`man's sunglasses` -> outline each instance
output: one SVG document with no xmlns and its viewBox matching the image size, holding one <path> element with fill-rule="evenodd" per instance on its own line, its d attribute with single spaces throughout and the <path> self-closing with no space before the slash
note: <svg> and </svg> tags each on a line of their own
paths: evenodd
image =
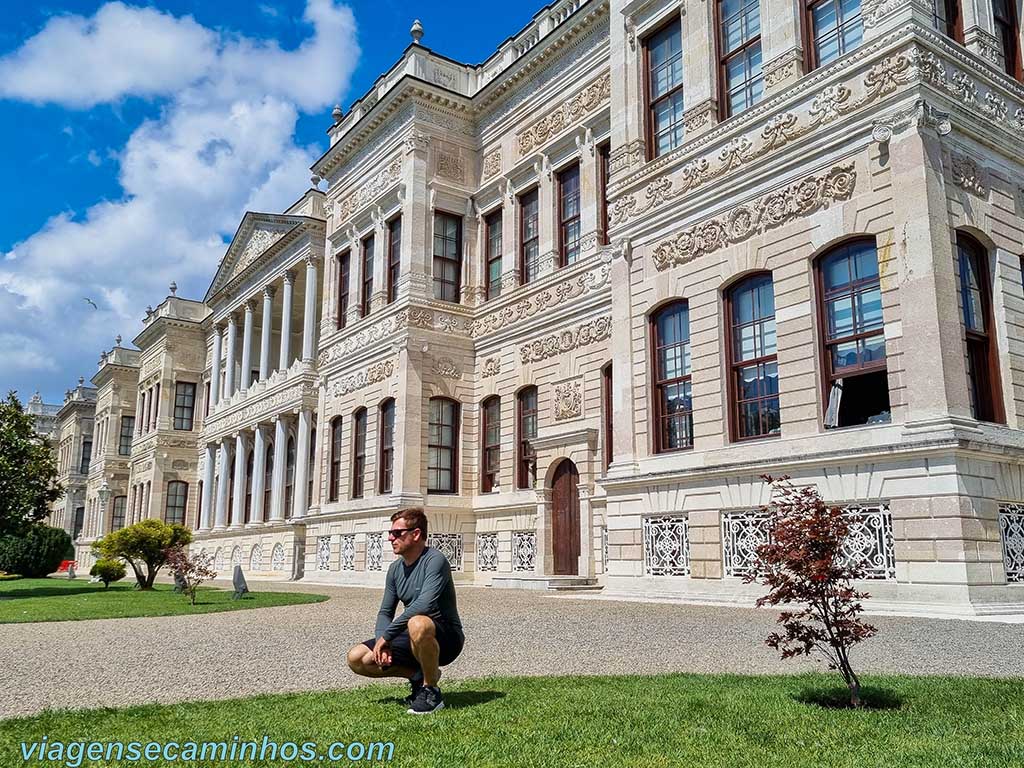
<svg viewBox="0 0 1024 768">
<path fill-rule="evenodd" d="M 394 529 L 390 529 L 387 533 L 389 538 L 397 539 L 402 537 L 405 533 L 410 531 L 417 530 L 417 528 L 396 528 Z"/>
</svg>

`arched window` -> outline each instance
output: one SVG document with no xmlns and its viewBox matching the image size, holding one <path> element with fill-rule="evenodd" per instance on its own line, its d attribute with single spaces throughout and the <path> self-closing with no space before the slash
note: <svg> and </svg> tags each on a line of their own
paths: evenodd
<svg viewBox="0 0 1024 768">
<path fill-rule="evenodd" d="M 394 431 L 395 421 L 395 399 L 389 399 L 380 405 L 379 442 L 378 493 L 385 494 L 391 492 L 393 483 Z"/>
<path fill-rule="evenodd" d="M 651 319 L 652 344 L 655 352 L 653 369 L 654 389 L 654 448 L 656 453 L 687 449 L 693 446 L 693 433 L 690 336 L 688 304 L 684 301 L 677 301 L 660 309 Z"/>
<path fill-rule="evenodd" d="M 272 496 L 274 461 L 274 447 L 272 443 L 268 441 L 265 460 L 264 483 L 264 495 L 263 514 L 264 520 L 270 519 Z"/>
<path fill-rule="evenodd" d="M 251 521 L 252 501 L 252 493 L 254 458 L 254 451 L 249 450 L 247 460 L 245 482 L 245 496 L 244 521 L 247 525 Z"/>
<path fill-rule="evenodd" d="M 458 403 L 446 398 L 436 397 L 429 400 L 428 457 L 428 493 L 455 493 L 457 489 L 457 444 L 459 409 Z"/>
<path fill-rule="evenodd" d="M 731 401 L 733 439 L 739 440 L 780 434 L 780 419 L 774 295 L 771 273 L 748 276 L 726 293 L 726 307 L 730 372 L 729 390 Z"/>
<path fill-rule="evenodd" d="M 823 255 L 817 262 L 818 293 L 823 336 L 825 397 L 826 409 L 824 423 L 826 428 L 889 422 L 890 410 L 880 279 L 876 246 L 873 239 L 860 239 L 842 244 Z"/>
<path fill-rule="evenodd" d="M 367 413 L 366 408 L 361 408 L 353 415 L 353 460 L 352 464 L 353 470 L 351 495 L 353 499 L 364 498 L 364 479 L 366 455 Z"/>
<path fill-rule="evenodd" d="M 481 470 L 481 492 L 489 493 L 499 486 L 500 478 L 500 453 L 501 445 L 500 398 L 495 395 L 485 400 L 481 407 L 482 418 L 481 425 L 482 448 L 481 457 L 482 461 Z"/>
<path fill-rule="evenodd" d="M 538 393 L 536 386 L 529 386 L 520 391 L 517 396 L 517 439 L 516 443 L 517 462 L 516 477 L 517 487 L 521 489 L 535 488 L 537 470 L 537 457 L 532 442 L 537 437 Z"/>
<path fill-rule="evenodd" d="M 165 522 L 169 524 L 179 524 L 184 525 L 187 508 L 188 483 L 180 481 L 169 481 L 167 488 L 167 492 L 165 512 Z"/>
<path fill-rule="evenodd" d="M 289 437 L 287 442 L 286 453 L 285 487 L 284 510 L 284 515 L 285 519 L 290 519 L 293 511 L 293 502 L 296 460 L 296 446 L 294 437 Z"/>
<path fill-rule="evenodd" d="M 975 418 L 982 421 L 1004 423 L 1005 417 L 1002 402 L 998 357 L 991 302 L 991 286 L 987 252 L 979 242 L 965 233 L 957 232 L 957 244 L 960 284 L 960 304 L 965 336 L 966 363 L 972 411 Z"/>
<path fill-rule="evenodd" d="M 329 479 L 328 498 L 329 502 L 338 502 L 340 495 L 340 482 L 342 466 L 342 439 L 343 421 L 341 417 L 337 417 L 331 421 L 331 445 Z"/>
</svg>

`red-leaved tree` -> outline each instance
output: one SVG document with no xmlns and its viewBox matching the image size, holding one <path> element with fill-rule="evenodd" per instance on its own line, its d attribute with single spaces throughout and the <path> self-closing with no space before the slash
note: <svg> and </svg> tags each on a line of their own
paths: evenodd
<svg viewBox="0 0 1024 768">
<path fill-rule="evenodd" d="M 196 602 L 196 593 L 201 583 L 215 578 L 218 574 L 212 567 L 212 557 L 209 553 L 201 552 L 191 558 L 184 547 L 176 546 L 167 550 L 166 564 L 174 575 L 181 580 L 183 591 L 190 597 L 193 607 Z"/>
<path fill-rule="evenodd" d="M 798 609 L 781 612 L 778 618 L 784 632 L 774 632 L 765 640 L 769 646 L 780 651 L 783 659 L 810 655 L 816 650 L 826 658 L 830 669 L 839 670 L 849 690 L 851 706 L 861 707 L 860 682 L 850 662 L 850 651 L 854 645 L 876 634 L 876 628 L 861 621 L 862 601 L 870 595 L 853 589 L 852 582 L 865 576 L 862 563 L 849 561 L 841 549 L 850 529 L 850 517 L 838 507 L 826 505 L 814 487 L 795 487 L 787 477 L 775 479 L 766 475 L 763 479 L 772 486 L 772 501 L 766 509 L 769 516 L 769 541 L 757 548 L 758 562 L 745 581 L 763 583 L 771 591 L 756 602 L 759 607 L 796 604 Z"/>
</svg>

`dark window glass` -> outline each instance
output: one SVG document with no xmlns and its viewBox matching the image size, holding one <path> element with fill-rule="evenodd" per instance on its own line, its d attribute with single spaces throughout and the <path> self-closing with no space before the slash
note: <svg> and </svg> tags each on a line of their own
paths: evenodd
<svg viewBox="0 0 1024 768">
<path fill-rule="evenodd" d="M 532 386 L 521 390 L 517 397 L 517 487 L 523 489 L 534 488 L 536 483 L 537 467 L 537 457 L 532 442 L 537 437 L 538 419 L 538 393 L 537 388 Z"/>
<path fill-rule="evenodd" d="M 111 531 L 115 531 L 124 527 L 125 523 L 127 503 L 127 496 L 118 496 L 113 499 L 113 503 L 111 519 Z"/>
<path fill-rule="evenodd" d="M 289 437 L 286 448 L 285 494 L 284 503 L 284 515 L 285 519 L 290 519 L 293 512 L 293 504 L 296 458 L 296 446 L 294 438 Z"/>
<path fill-rule="evenodd" d="M 345 252 L 339 256 L 338 275 L 338 313 L 337 326 L 339 330 L 346 326 L 349 306 L 350 264 L 350 252 Z"/>
<path fill-rule="evenodd" d="M 721 89 L 724 116 L 735 115 L 760 101 L 763 94 L 761 35 L 759 0 L 719 0 L 718 12 Z"/>
<path fill-rule="evenodd" d="M 84 507 L 78 507 L 75 509 L 74 516 L 73 531 L 72 538 L 76 540 L 81 537 L 80 536 L 84 527 L 85 509 Z"/>
<path fill-rule="evenodd" d="M 993 0 L 992 4 L 995 27 L 995 31 L 1003 58 L 1005 71 L 1012 77 L 1020 78 L 1019 28 L 1016 8 L 1014 0 Z"/>
<path fill-rule="evenodd" d="M 180 481 L 170 481 L 167 487 L 167 496 L 165 512 L 165 522 L 168 524 L 185 524 L 188 491 L 188 483 Z"/>
<path fill-rule="evenodd" d="M 606 142 L 598 148 L 598 198 L 600 231 L 599 235 L 601 244 L 606 245 L 610 244 L 609 233 L 609 219 L 607 190 L 610 176 L 610 142 Z"/>
<path fill-rule="evenodd" d="M 602 465 L 606 473 L 613 459 L 613 417 L 612 364 L 608 363 L 601 370 L 602 390 L 603 441 L 602 449 Z"/>
<path fill-rule="evenodd" d="M 977 420 L 1002 423 L 1005 419 L 999 380 L 998 353 L 993 325 L 988 257 L 983 247 L 974 239 L 962 233 L 957 233 L 957 244 L 960 286 L 960 303 L 965 335 L 966 363 L 970 393 L 972 413 Z"/>
<path fill-rule="evenodd" d="M 647 65 L 647 95 L 649 107 L 648 130 L 651 157 L 657 157 L 674 149 L 682 144 L 684 136 L 683 114 L 684 110 L 682 34 L 680 21 L 676 20 L 650 37 L 644 43 Z"/>
<path fill-rule="evenodd" d="M 495 396 L 486 400 L 482 406 L 482 468 L 482 493 L 492 492 L 499 485 L 501 438 L 500 399 Z"/>
<path fill-rule="evenodd" d="M 342 436 L 343 422 L 341 417 L 336 417 L 331 424 L 331 453 L 329 479 L 328 498 L 329 502 L 337 502 L 340 497 L 340 483 L 342 468 Z"/>
<path fill-rule="evenodd" d="M 387 299 L 388 303 L 394 302 L 397 296 L 397 286 L 400 275 L 401 253 L 401 240 L 402 220 L 400 216 L 388 223 L 388 239 L 389 243 L 388 256 Z"/>
<path fill-rule="evenodd" d="M 367 415 L 366 409 L 362 408 L 356 412 L 353 418 L 353 460 L 352 499 L 363 498 L 364 492 L 364 479 L 366 455 Z"/>
<path fill-rule="evenodd" d="M 808 4 L 808 11 L 812 51 L 811 67 L 823 66 L 838 59 L 861 44 L 863 37 L 863 26 L 861 12 L 861 0 L 817 0 Z"/>
<path fill-rule="evenodd" d="M 365 317 L 370 314 L 372 294 L 373 294 L 374 248 L 375 246 L 374 237 L 370 236 L 362 241 L 363 252 L 362 279 L 361 299 L 360 304 L 362 316 Z"/>
<path fill-rule="evenodd" d="M 539 200 L 538 189 L 526 193 L 519 198 L 520 228 L 520 283 L 525 285 L 538 277 L 540 268 L 539 235 Z"/>
<path fill-rule="evenodd" d="M 733 433 L 736 440 L 780 434 L 780 420 L 774 296 L 771 274 L 748 277 L 730 290 L 727 299 L 729 318 L 733 410 Z"/>
<path fill-rule="evenodd" d="M 964 40 L 963 33 L 963 24 L 959 0 L 934 0 L 933 7 L 933 21 L 935 28 L 947 36 L 962 44 Z"/>
<path fill-rule="evenodd" d="M 503 214 L 501 208 L 487 216 L 485 224 L 486 230 L 486 296 L 488 300 L 500 296 L 501 290 L 503 245 L 502 239 L 503 235 Z"/>
<path fill-rule="evenodd" d="M 80 474 L 88 474 L 90 467 L 92 448 L 92 440 L 84 440 L 82 444 L 82 452 L 80 466 Z"/>
<path fill-rule="evenodd" d="M 252 506 L 252 496 L 254 457 L 254 451 L 249 451 L 247 459 L 245 481 L 244 523 L 248 524 L 251 520 Z"/>
<path fill-rule="evenodd" d="M 693 432 L 690 337 L 688 306 L 686 302 L 676 302 L 660 310 L 652 319 L 655 360 L 654 364 L 655 452 L 665 452 L 686 449 L 693 446 Z"/>
<path fill-rule="evenodd" d="M 133 436 L 135 419 L 134 416 L 122 416 L 120 430 L 118 454 L 124 456 L 128 456 L 131 452 L 131 445 Z"/>
<path fill-rule="evenodd" d="M 462 262 L 462 221 L 458 217 L 443 213 L 436 213 L 434 219 L 433 248 L 433 273 L 434 299 L 458 303 L 460 299 Z"/>
<path fill-rule="evenodd" d="M 274 463 L 274 449 L 273 444 L 268 442 L 265 460 L 264 483 L 264 498 L 263 515 L 265 520 L 270 518 L 272 494 Z"/>
<path fill-rule="evenodd" d="M 380 441 L 379 492 L 383 494 L 391 492 L 393 483 L 394 434 L 395 418 L 395 403 L 394 399 L 389 399 L 380 407 Z"/>
<path fill-rule="evenodd" d="M 559 250 L 561 267 L 575 263 L 579 259 L 581 234 L 580 207 L 580 169 L 578 163 L 558 174 L 559 221 Z"/>
<path fill-rule="evenodd" d="M 456 489 L 456 440 L 458 432 L 458 404 L 446 398 L 430 398 L 430 414 L 428 434 L 428 492 L 437 493 L 454 493 Z"/>
<path fill-rule="evenodd" d="M 177 382 L 175 390 L 174 421 L 174 430 L 193 430 L 193 420 L 196 390 L 196 383 Z"/>
</svg>

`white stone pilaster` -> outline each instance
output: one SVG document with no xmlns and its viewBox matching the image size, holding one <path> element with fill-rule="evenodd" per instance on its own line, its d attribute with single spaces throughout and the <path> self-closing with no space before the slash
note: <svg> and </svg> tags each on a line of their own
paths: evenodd
<svg viewBox="0 0 1024 768">
<path fill-rule="evenodd" d="M 287 271 L 283 275 L 282 323 L 280 345 L 279 370 L 287 370 L 290 364 L 290 350 L 291 320 L 294 284 L 294 273 Z"/>
<path fill-rule="evenodd" d="M 301 518 L 305 516 L 308 506 L 309 450 L 312 420 L 312 412 L 305 408 L 299 411 L 296 447 L 296 463 L 294 489 L 293 518 Z"/>
<path fill-rule="evenodd" d="M 241 528 L 244 523 L 244 518 L 246 457 L 246 443 L 243 434 L 239 433 L 235 439 L 234 474 L 233 501 L 230 528 Z"/>
<path fill-rule="evenodd" d="M 216 454 L 213 444 L 206 444 L 204 451 L 204 460 L 203 483 L 201 505 L 200 531 L 208 531 L 211 526 L 211 513 L 214 497 L 215 469 Z"/>
<path fill-rule="evenodd" d="M 274 461 L 272 483 L 271 507 L 269 521 L 275 524 L 284 520 L 284 505 L 287 431 L 283 416 L 278 416 L 275 423 Z"/>
<path fill-rule="evenodd" d="M 224 530 L 227 526 L 227 505 L 229 489 L 230 457 L 229 440 L 226 438 L 221 441 L 218 451 L 218 466 L 219 476 L 217 482 L 216 508 L 214 530 Z"/>
<path fill-rule="evenodd" d="M 261 424 L 255 427 L 254 445 L 253 484 L 252 482 L 253 494 L 250 525 L 261 524 L 264 520 L 264 503 L 266 460 L 266 442 L 264 428 Z"/>
<path fill-rule="evenodd" d="M 220 400 L 220 382 L 222 343 L 221 329 L 216 323 L 213 327 L 212 357 L 211 374 L 211 384 L 210 397 L 212 405 L 217 405 Z"/>
<path fill-rule="evenodd" d="M 276 290 L 273 286 L 266 286 L 263 291 L 263 307 L 261 331 L 261 343 L 259 377 L 262 382 L 267 379 L 271 371 L 271 340 L 273 320 L 273 300 Z"/>
<path fill-rule="evenodd" d="M 316 257 L 308 256 L 306 260 L 306 281 L 304 298 L 303 343 L 302 358 L 304 362 L 312 362 L 315 354 L 317 302 L 318 274 Z"/>
</svg>

